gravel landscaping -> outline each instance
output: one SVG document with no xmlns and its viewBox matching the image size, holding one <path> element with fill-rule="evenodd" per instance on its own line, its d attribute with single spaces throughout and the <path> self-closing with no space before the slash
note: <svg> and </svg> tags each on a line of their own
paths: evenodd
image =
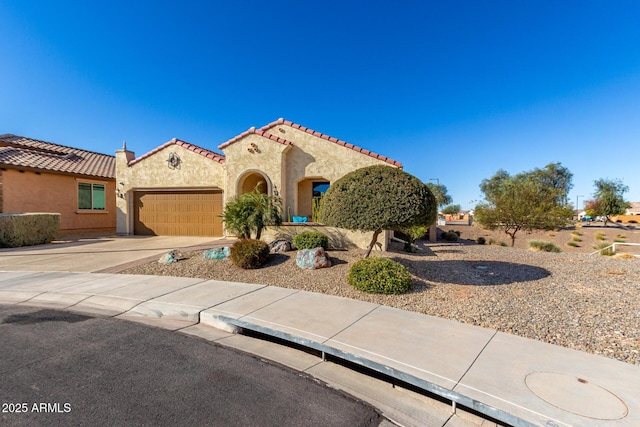
<svg viewBox="0 0 640 427">
<path fill-rule="evenodd" d="M 264 284 L 334 295 L 376 303 L 468 323 L 617 359 L 632 364 L 640 365 L 640 259 L 624 259 L 575 253 L 555 253 L 535 252 L 524 249 L 472 244 L 421 244 L 422 250 L 415 254 L 405 253 L 399 245 L 386 252 L 374 252 L 371 256 L 388 257 L 405 265 L 414 276 L 414 290 L 402 295 L 374 295 L 357 291 L 347 284 L 346 277 L 351 264 L 364 256 L 363 250 L 329 251 L 332 267 L 313 271 L 302 270 L 295 265 L 295 252 L 274 255 L 265 267 L 255 270 L 242 270 L 228 261 L 204 260 L 201 251 L 186 252 L 187 259 L 167 266 L 153 262 L 126 269 L 120 273 L 165 275 Z"/>
</svg>

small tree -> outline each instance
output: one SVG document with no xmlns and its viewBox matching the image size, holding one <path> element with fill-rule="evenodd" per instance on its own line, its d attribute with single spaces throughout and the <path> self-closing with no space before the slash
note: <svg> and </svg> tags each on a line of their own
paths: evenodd
<svg viewBox="0 0 640 427">
<path fill-rule="evenodd" d="M 448 193 L 448 191 L 445 185 L 439 183 L 435 184 L 430 182 L 426 184 L 426 185 L 436 198 L 437 207 L 441 207 L 449 204 L 453 201 L 452 197 Z"/>
<path fill-rule="evenodd" d="M 512 246 L 514 246 L 517 232 L 521 230 L 531 231 L 535 229 L 550 230 L 564 225 L 573 217 L 573 210 L 566 205 L 561 203 L 564 188 L 559 188 L 540 178 L 539 170 L 519 174 L 512 177 L 505 170 L 500 170 L 491 178 L 483 181 L 480 186 L 482 191 L 485 195 L 485 201 L 476 206 L 475 213 L 475 219 L 482 226 L 489 229 L 501 229 L 511 237 Z"/>
<path fill-rule="evenodd" d="M 623 215 L 630 204 L 624 200 L 624 193 L 630 190 L 621 180 L 600 179 L 593 182 L 596 190 L 594 194 L 594 199 L 586 202 L 586 209 L 587 213 L 593 216 L 601 216 L 605 217 L 604 226 L 606 226 L 611 216 Z"/>
<path fill-rule="evenodd" d="M 251 234 L 254 233 L 258 241 L 265 226 L 274 225 L 278 226 L 282 224 L 281 207 L 281 201 L 279 197 L 268 195 L 260 192 L 258 186 L 251 192 L 245 193 L 229 201 L 225 206 L 222 217 L 227 229 L 242 239 L 246 239 L 251 238 Z"/>
<path fill-rule="evenodd" d="M 417 178 L 397 168 L 382 165 L 363 168 L 350 173 L 336 181 L 330 186 L 322 201 L 319 212 L 321 221 L 330 226 L 362 231 L 373 231 L 373 235 L 365 256 L 368 257 L 380 233 L 384 230 L 395 230 L 420 225 L 428 226 L 435 221 L 437 212 L 436 199 L 427 186 Z"/>
<path fill-rule="evenodd" d="M 449 205 L 444 208 L 443 207 L 442 213 L 446 215 L 457 215 L 460 211 L 460 205 Z"/>
</svg>

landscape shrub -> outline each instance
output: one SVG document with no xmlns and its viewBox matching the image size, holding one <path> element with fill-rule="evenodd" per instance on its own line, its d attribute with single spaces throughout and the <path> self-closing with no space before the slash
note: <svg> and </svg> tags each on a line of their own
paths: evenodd
<svg viewBox="0 0 640 427">
<path fill-rule="evenodd" d="M 604 256 L 610 256 L 614 255 L 613 248 L 607 246 L 610 246 L 610 243 L 606 242 L 601 242 L 596 244 L 593 247 L 594 249 L 599 250 L 600 254 Z"/>
<path fill-rule="evenodd" d="M 483 237 L 478 237 L 476 240 L 477 243 L 481 245 L 485 245 L 486 241 L 487 240 Z"/>
<path fill-rule="evenodd" d="M 230 256 L 233 263 L 237 266 L 244 269 L 253 269 L 258 268 L 265 264 L 269 259 L 270 254 L 268 244 L 263 241 L 251 239 L 240 239 L 232 245 L 230 252 Z"/>
<path fill-rule="evenodd" d="M 328 244 L 329 240 L 327 235 L 323 233 L 314 231 L 305 231 L 294 236 L 292 242 L 294 246 L 298 249 L 311 249 L 319 247 L 322 247 L 325 251 L 328 250 Z"/>
<path fill-rule="evenodd" d="M 455 231 L 451 230 L 453 231 L 446 231 L 441 234 L 441 238 L 446 241 L 453 242 L 459 241 L 460 233 L 459 231 Z"/>
<path fill-rule="evenodd" d="M 574 247 L 581 247 L 574 241 L 569 241 L 568 243 L 567 241 L 567 246 Z"/>
<path fill-rule="evenodd" d="M 579 237 L 575 236 L 572 238 L 573 242 L 582 242 L 582 239 Z"/>
<path fill-rule="evenodd" d="M 605 234 L 601 232 L 599 232 L 595 234 L 595 239 L 604 241 L 606 238 Z"/>
<path fill-rule="evenodd" d="M 60 213 L 9 213 L 7 214 L 0 214 L 0 247 L 15 247 L 36 245 L 50 243 L 58 233 L 60 228 Z"/>
<path fill-rule="evenodd" d="M 626 236 L 624 234 L 618 233 L 616 237 L 620 239 L 626 239 Z"/>
<path fill-rule="evenodd" d="M 561 252 L 561 249 L 556 245 L 550 242 L 540 241 L 530 241 L 529 244 L 529 248 L 532 250 L 548 252 Z"/>
<path fill-rule="evenodd" d="M 364 292 L 370 293 L 389 294 L 400 294 L 404 293 L 412 288 L 412 277 L 408 270 L 401 264 L 387 258 L 365 258 L 353 264 L 348 275 L 348 283 L 355 288 Z"/>
</svg>

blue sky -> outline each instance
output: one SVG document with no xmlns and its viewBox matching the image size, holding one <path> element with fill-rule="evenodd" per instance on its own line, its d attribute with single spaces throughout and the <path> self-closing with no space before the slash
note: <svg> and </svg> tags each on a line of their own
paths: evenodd
<svg viewBox="0 0 640 427">
<path fill-rule="evenodd" d="M 174 137 L 217 151 L 217 146 L 252 126 L 260 127 L 281 117 L 401 161 L 405 170 L 426 182 L 438 178 L 461 207 L 470 209 L 481 198 L 479 183 L 502 168 L 513 174 L 559 161 L 574 173 L 574 187 L 569 199 L 581 203 L 593 193 L 593 181 L 600 178 L 619 178 L 628 186 L 627 200 L 640 202 L 640 3 L 636 1 L 411 1 L 325 1 L 321 2 L 237 1 L 27 1 L 1 0 L 0 7 L 0 131 L 111 154 L 126 143 L 139 156 Z"/>
</svg>

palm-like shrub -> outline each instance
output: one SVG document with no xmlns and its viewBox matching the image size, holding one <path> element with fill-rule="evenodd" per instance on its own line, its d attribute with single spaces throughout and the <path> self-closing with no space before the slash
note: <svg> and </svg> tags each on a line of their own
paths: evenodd
<svg viewBox="0 0 640 427">
<path fill-rule="evenodd" d="M 257 187 L 254 191 L 243 194 L 227 202 L 223 212 L 222 217 L 226 229 L 237 236 L 242 239 L 248 239 L 254 234 L 256 239 L 260 239 L 263 229 L 269 225 L 274 225 L 278 226 L 282 224 L 281 205 L 281 198 L 261 193 Z"/>
</svg>

